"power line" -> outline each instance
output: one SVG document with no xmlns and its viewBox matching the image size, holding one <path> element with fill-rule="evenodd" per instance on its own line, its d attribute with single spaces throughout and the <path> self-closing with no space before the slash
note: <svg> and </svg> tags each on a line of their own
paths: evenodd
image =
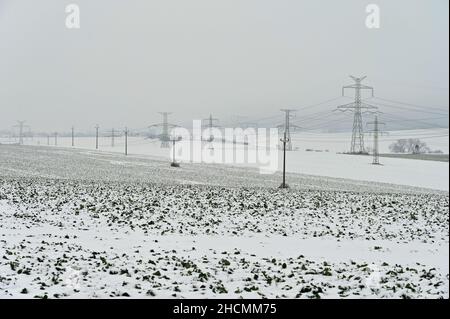
<svg viewBox="0 0 450 319">
<path fill-rule="evenodd" d="M 448 113 L 437 112 L 425 110 L 422 110 L 404 106 L 401 106 L 383 103 L 379 102 L 375 102 L 375 104 L 386 107 L 403 110 L 407 110 L 411 112 L 422 113 L 440 115 L 447 115 Z M 377 99 L 376 97 L 375 99 Z"/>
<path fill-rule="evenodd" d="M 315 124 L 313 124 L 313 128 L 314 126 L 321 127 L 325 127 L 327 123 L 328 124 L 334 122 L 339 121 L 339 118 L 338 120 L 334 120 L 322 122 L 319 122 Z M 331 112 L 321 117 L 320 117 L 320 121 L 321 120 L 328 118 L 332 116 L 336 116 L 336 114 L 335 112 Z M 308 123 L 313 122 L 317 122 L 318 118 L 314 119 L 309 119 L 303 120 L 303 118 L 299 121 L 303 122 L 305 122 L 304 121 Z M 340 116 L 345 115 L 343 116 L 349 115 L 348 113 L 344 112 L 337 114 L 337 116 Z M 309 129 L 312 127 L 306 127 L 302 126 L 302 129 Z"/>
<path fill-rule="evenodd" d="M 443 127 L 433 123 L 426 122 L 421 119 L 422 120 L 414 119 L 409 119 L 399 115 L 395 114 L 387 113 L 383 113 L 385 114 L 384 117 L 387 114 L 388 117 L 392 119 L 392 117 L 397 118 L 399 118 L 401 122 L 402 121 L 414 122 L 431 127 L 436 128 L 449 128 L 447 127 Z M 401 123 L 400 125 L 402 125 Z"/>
<path fill-rule="evenodd" d="M 450 135 L 448 134 L 441 134 L 443 135 L 426 136 L 417 136 L 418 138 L 422 140 L 433 139 L 438 138 L 447 137 Z M 399 138 L 397 137 L 398 138 L 382 139 L 380 140 L 385 142 L 389 141 L 398 141 L 400 139 L 407 138 L 407 137 L 403 137 Z M 408 136 L 409 137 L 412 137 L 410 136 L 412 135 Z"/>
<path fill-rule="evenodd" d="M 335 101 L 339 99 L 345 98 L 349 98 L 346 96 L 340 96 L 320 102 L 306 106 L 297 108 L 295 109 L 301 111 L 316 107 L 321 105 Z M 275 115 L 273 116 L 261 118 L 258 118 L 253 121 L 258 122 L 274 119 L 280 117 L 280 115 Z M 310 115 L 314 115 L 317 113 L 314 113 Z"/>
<path fill-rule="evenodd" d="M 421 105 L 397 101 L 390 99 L 382 98 L 377 96 L 376 99 L 391 103 L 404 105 L 423 109 L 441 111 L 445 111 L 445 107 L 434 107 Z M 448 112 L 447 113 L 448 115 Z"/>
<path fill-rule="evenodd" d="M 448 119 L 448 116 L 444 116 L 440 117 L 426 118 L 422 119 L 418 120 L 419 119 L 406 119 L 408 118 L 400 119 L 394 119 L 387 122 L 420 122 L 424 120 L 426 121 L 431 120 Z M 395 116 L 397 115 L 392 115 Z"/>
<path fill-rule="evenodd" d="M 314 104 L 303 107 L 298 108 L 296 109 L 302 111 L 304 110 L 316 107 L 317 106 L 318 106 L 341 99 L 344 97 L 348 97 L 343 95 L 341 96 L 340 96 L 330 99 Z"/>
<path fill-rule="evenodd" d="M 295 122 L 308 122 L 326 118 L 334 115 L 333 110 L 327 110 L 319 112 L 304 116 L 302 114 L 302 118 Z"/>
<path fill-rule="evenodd" d="M 335 119 L 321 123 L 319 123 L 315 125 L 307 127 L 302 127 L 302 130 L 316 130 L 322 128 L 328 128 L 329 126 L 329 124 L 339 122 L 337 123 L 341 123 L 344 119 L 345 120 L 347 119 L 339 118 L 337 119 Z M 349 115 L 344 113 L 343 113 L 342 115 Z"/>
</svg>

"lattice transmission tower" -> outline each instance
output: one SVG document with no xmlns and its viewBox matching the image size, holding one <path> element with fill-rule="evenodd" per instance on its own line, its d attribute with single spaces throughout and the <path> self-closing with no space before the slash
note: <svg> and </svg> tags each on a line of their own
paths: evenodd
<svg viewBox="0 0 450 319">
<path fill-rule="evenodd" d="M 168 121 L 168 116 L 173 113 L 167 112 L 159 112 L 163 117 L 163 122 L 161 123 L 151 125 L 149 128 L 158 127 L 162 127 L 162 133 L 158 136 L 161 142 L 161 147 L 164 148 L 169 148 L 171 140 L 170 135 L 169 129 L 172 128 L 177 127 L 177 125 L 171 124 Z"/>
<path fill-rule="evenodd" d="M 205 126 L 207 127 L 209 135 L 208 139 L 206 141 L 211 143 L 214 139 L 213 129 L 216 128 L 220 127 L 219 126 L 217 123 L 219 122 L 219 119 L 215 118 L 214 119 L 211 113 L 210 115 L 207 119 L 203 119 L 203 122 L 206 122 Z"/>
<path fill-rule="evenodd" d="M 115 147 L 115 138 L 117 137 L 121 137 L 120 131 L 119 131 L 114 128 L 112 128 L 109 136 L 108 134 L 106 137 L 111 137 L 111 147 Z"/>
<path fill-rule="evenodd" d="M 29 126 L 25 125 L 25 121 L 17 121 L 18 124 L 13 127 L 17 127 L 19 130 L 19 144 L 22 145 L 24 144 L 24 128 L 28 127 L 29 129 Z"/>
<path fill-rule="evenodd" d="M 377 107 L 368 104 L 363 102 L 362 99 L 361 90 L 371 90 L 372 98 L 374 95 L 374 91 L 373 87 L 367 86 L 360 83 L 367 77 L 365 76 L 358 78 L 353 76 L 349 76 L 354 80 L 354 84 L 343 86 L 342 91 L 342 96 L 344 96 L 345 90 L 350 88 L 355 90 L 355 97 L 354 102 L 343 105 L 337 107 L 338 110 L 343 111 L 352 111 L 354 115 L 353 118 L 353 123 L 351 144 L 350 153 L 353 154 L 362 154 L 366 153 L 364 145 L 364 136 L 362 114 L 368 111 L 377 109 Z"/>
<path fill-rule="evenodd" d="M 379 136 L 385 134 L 384 130 L 380 130 L 380 126 L 385 125 L 386 124 L 378 121 L 378 116 L 375 116 L 375 118 L 374 122 L 368 122 L 367 125 L 373 125 L 373 130 L 369 131 L 369 133 L 373 134 L 374 141 L 373 148 L 373 159 L 372 164 L 375 165 L 381 165 L 379 161 Z"/>
</svg>

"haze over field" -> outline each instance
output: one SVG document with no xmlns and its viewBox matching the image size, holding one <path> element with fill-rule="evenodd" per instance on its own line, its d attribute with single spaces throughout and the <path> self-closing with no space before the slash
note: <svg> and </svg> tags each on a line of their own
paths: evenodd
<svg viewBox="0 0 450 319">
<path fill-rule="evenodd" d="M 367 84 L 374 86 L 377 96 L 422 106 L 432 107 L 435 114 L 422 113 L 408 109 L 384 109 L 388 116 L 401 115 L 404 119 L 391 120 L 390 129 L 436 127 L 448 127 L 448 35 L 448 0 L 416 0 L 378 1 L 381 17 L 380 29 L 368 29 L 365 24 L 367 3 L 359 0 L 332 1 L 256 0 L 211 1 L 207 0 L 131 1 L 107 0 L 78 0 L 81 16 L 81 29 L 71 31 L 65 27 L 67 1 L 51 0 L 32 1 L 0 0 L 0 130 L 9 130 L 16 120 L 24 120 L 36 131 L 68 131 L 73 124 L 80 130 L 91 130 L 96 123 L 102 126 L 140 128 L 161 121 L 157 111 L 173 111 L 172 121 L 185 126 L 192 118 L 201 119 L 212 113 L 224 123 L 233 121 L 233 116 L 246 116 L 248 121 L 273 116 L 271 124 L 277 124 L 282 118 L 280 107 L 302 107 L 337 97 L 341 94 L 341 86 L 349 83 L 348 74 L 367 75 Z M 298 118 L 333 108 L 338 104 L 348 102 L 344 99 L 299 112 Z M 351 122 L 339 120 L 323 125 L 327 129 L 350 130 Z"/>
</svg>

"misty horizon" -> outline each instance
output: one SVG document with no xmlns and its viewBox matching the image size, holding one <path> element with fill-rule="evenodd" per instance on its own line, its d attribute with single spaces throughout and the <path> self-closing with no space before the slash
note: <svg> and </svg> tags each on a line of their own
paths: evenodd
<svg viewBox="0 0 450 319">
<path fill-rule="evenodd" d="M 295 117 L 301 127 L 311 117 L 351 101 L 353 92 L 346 93 L 350 98 L 340 98 L 342 86 L 351 84 L 350 74 L 368 77 L 363 83 L 374 87 L 376 97 L 432 108 L 431 114 L 379 106 L 386 115 L 390 129 L 408 129 L 430 127 L 448 127 L 448 1 L 380 1 L 381 15 L 381 29 L 369 29 L 364 25 L 367 3 L 354 0 L 336 1 L 231 1 L 216 3 L 204 0 L 155 2 L 139 1 L 76 1 L 80 7 L 81 29 L 69 30 L 64 25 L 66 1 L 45 0 L 38 2 L 0 0 L 0 67 L 0 110 L 0 131 L 7 132 L 22 119 L 35 132 L 68 132 L 73 125 L 81 132 L 93 132 L 96 123 L 105 129 L 129 127 L 141 129 L 162 121 L 158 112 L 171 111 L 170 122 L 183 126 L 189 125 L 193 119 L 203 119 L 212 114 L 224 126 L 253 121 L 263 126 L 282 124 L 281 108 L 299 109 Z M 351 131 L 351 118 L 344 116 L 333 121 L 316 119 L 318 129 L 326 131 Z M 309 106 L 336 98 L 333 102 Z"/>
</svg>

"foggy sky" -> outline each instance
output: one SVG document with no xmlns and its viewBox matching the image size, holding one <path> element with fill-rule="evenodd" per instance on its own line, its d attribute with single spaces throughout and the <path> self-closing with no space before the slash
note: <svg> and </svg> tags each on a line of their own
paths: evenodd
<svg viewBox="0 0 450 319">
<path fill-rule="evenodd" d="M 207 117 L 211 113 L 224 121 L 234 115 L 248 116 L 255 119 L 275 115 L 281 107 L 302 107 L 339 96 L 342 86 L 351 82 L 347 75 L 367 75 L 366 84 L 374 86 L 376 95 L 406 102 L 437 107 L 448 107 L 448 67 L 448 0 L 388 0 L 380 1 L 342 0 L 145 0 L 0 0 L 0 130 L 9 129 L 18 120 L 26 120 L 33 130 L 67 130 L 73 125 L 81 129 L 91 129 L 94 125 L 141 128 L 161 121 L 158 111 L 174 111 L 171 122 L 184 122 Z M 70 3 L 78 3 L 81 10 L 81 30 L 70 30 L 65 27 L 65 6 Z M 378 3 L 381 10 L 381 29 L 367 29 L 365 6 L 370 3 Z M 315 109 L 307 110 L 309 114 L 322 110 L 320 106 Z"/>
</svg>

